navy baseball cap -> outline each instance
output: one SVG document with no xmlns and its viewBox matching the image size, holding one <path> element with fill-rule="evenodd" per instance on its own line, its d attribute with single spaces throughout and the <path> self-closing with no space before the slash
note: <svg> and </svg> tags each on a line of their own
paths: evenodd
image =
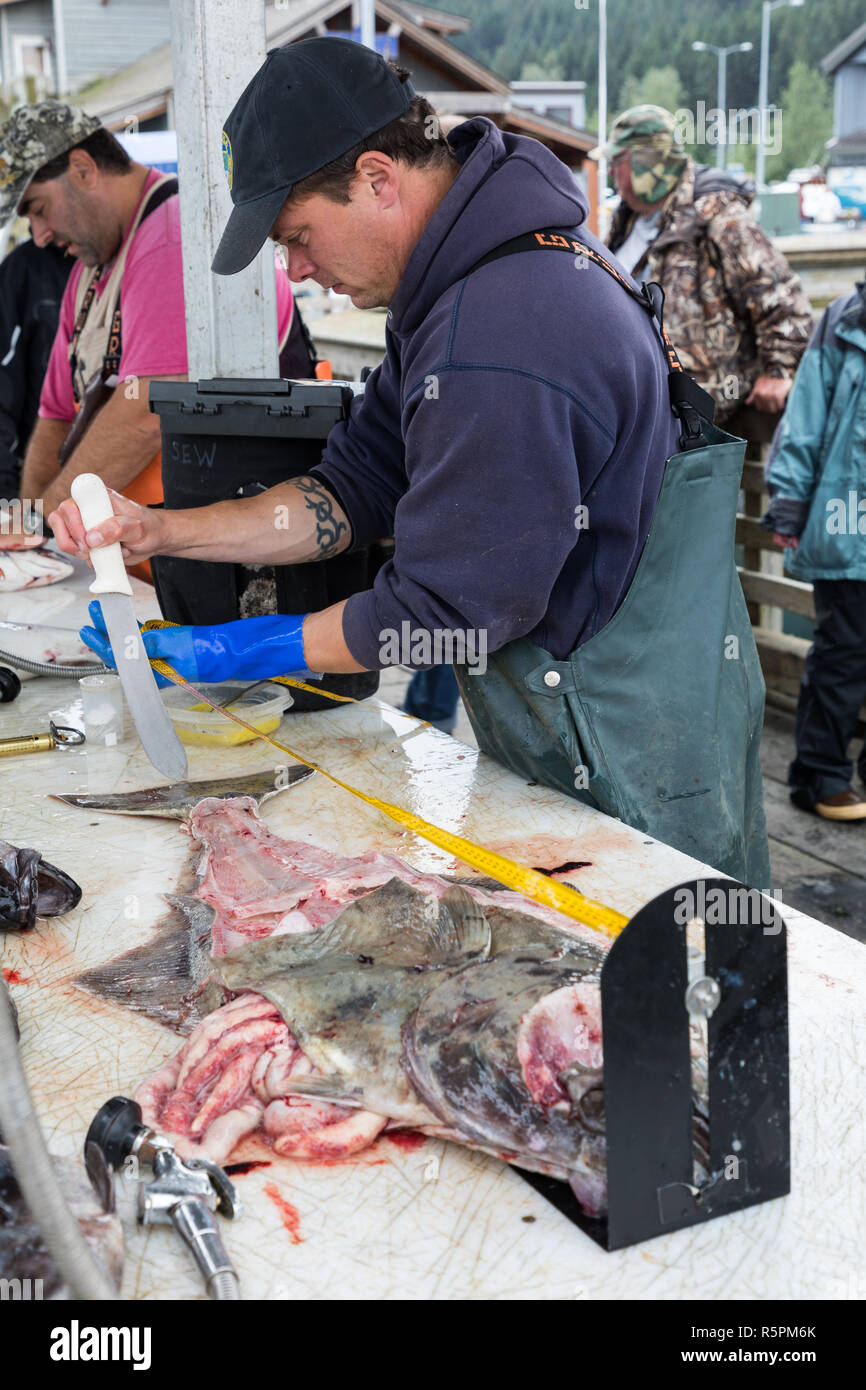
<svg viewBox="0 0 866 1390">
<path fill-rule="evenodd" d="M 357 42 L 337 37 L 315 37 L 272 50 L 237 102 L 222 131 L 223 161 L 234 207 L 211 266 L 220 275 L 236 274 L 250 264 L 266 240 L 282 206 L 294 186 L 406 112 L 415 92 L 408 79 L 405 83 L 381 56 Z"/>
</svg>

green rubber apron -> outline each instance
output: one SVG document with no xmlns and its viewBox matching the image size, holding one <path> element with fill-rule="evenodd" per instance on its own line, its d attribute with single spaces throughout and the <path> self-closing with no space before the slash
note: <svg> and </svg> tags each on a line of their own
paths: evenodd
<svg viewBox="0 0 866 1390">
<path fill-rule="evenodd" d="M 562 662 L 524 638 L 491 653 L 483 675 L 462 664 L 454 669 L 479 747 L 520 776 L 556 788 L 751 886 L 769 890 L 770 875 L 759 751 L 764 707 L 764 681 L 734 559 L 734 530 L 745 443 L 711 424 L 712 401 L 682 369 L 661 325 L 661 293 L 653 285 L 640 295 L 602 258 L 568 237 L 568 251 L 590 255 L 649 307 L 661 329 L 669 362 L 672 406 L 684 425 L 679 451 L 668 459 L 649 534 L 627 595 L 610 621 Z M 524 250 L 525 238 L 506 246 Z M 535 239 L 562 233 L 530 233 Z"/>
</svg>

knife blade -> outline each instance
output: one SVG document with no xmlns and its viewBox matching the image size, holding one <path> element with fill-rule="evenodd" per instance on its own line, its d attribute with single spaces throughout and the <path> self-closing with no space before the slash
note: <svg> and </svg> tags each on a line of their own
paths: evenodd
<svg viewBox="0 0 866 1390">
<path fill-rule="evenodd" d="M 99 598 L 116 666 L 135 727 L 148 758 L 156 769 L 173 780 L 185 780 L 187 773 L 186 754 L 161 697 L 145 651 L 132 603 L 132 590 L 123 561 L 120 543 L 115 543 L 91 549 L 90 556 L 96 576 L 88 591 Z M 78 506 L 86 529 L 94 529 L 114 514 L 105 483 L 97 474 L 85 473 L 76 477 L 71 484 L 71 496 Z"/>
</svg>

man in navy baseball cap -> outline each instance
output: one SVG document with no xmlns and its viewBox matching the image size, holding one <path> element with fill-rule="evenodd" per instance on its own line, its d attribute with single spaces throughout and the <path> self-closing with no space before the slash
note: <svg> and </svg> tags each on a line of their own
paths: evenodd
<svg viewBox="0 0 866 1390">
<path fill-rule="evenodd" d="M 211 267 L 218 275 L 236 274 L 250 263 L 265 242 L 279 212 L 296 185 L 405 113 L 416 92 L 381 56 L 359 43 L 334 36 L 300 41 L 272 51 L 241 96 L 227 120 L 222 137 L 224 165 L 234 207 Z"/>
<path fill-rule="evenodd" d="M 357 308 L 387 305 L 386 352 L 306 477 L 288 479 L 260 495 L 184 510 L 131 508 L 123 498 L 90 545 L 123 539 L 128 558 L 178 554 L 235 565 L 314 563 L 392 535 L 395 549 L 370 588 L 314 613 L 270 615 L 148 633 L 148 654 L 165 657 L 187 680 L 248 680 L 301 670 L 348 673 L 401 664 L 421 670 L 453 662 L 479 746 L 522 778 L 572 794 L 750 885 L 770 884 L 758 752 L 763 694 L 760 667 L 734 567 L 733 526 L 742 450 L 735 440 L 678 425 L 668 387 L 669 357 L 649 302 L 624 280 L 586 225 L 588 203 L 572 172 L 543 144 L 476 116 L 449 131 L 402 71 L 356 43 L 321 36 L 270 55 L 226 123 L 223 152 L 235 206 L 213 268 L 229 274 L 248 264 L 268 235 L 287 250 L 289 275 L 349 294 Z M 71 502 L 49 518 L 61 549 L 87 548 L 82 520 Z M 717 634 L 736 634 L 740 661 L 726 661 Z M 718 544 L 707 560 L 707 508 Z M 720 452 L 696 447 L 699 437 L 725 441 Z M 700 471 L 701 495 L 681 481 Z"/>
</svg>

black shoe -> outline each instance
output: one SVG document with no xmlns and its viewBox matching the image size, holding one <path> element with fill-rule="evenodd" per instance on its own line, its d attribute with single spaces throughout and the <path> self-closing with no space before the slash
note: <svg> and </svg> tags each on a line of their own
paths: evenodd
<svg viewBox="0 0 866 1390">
<path fill-rule="evenodd" d="M 793 804 L 800 809 L 811 812 L 814 808 L 816 798 L 814 793 L 810 790 L 804 787 L 796 787 L 790 790 L 790 799 Z"/>
</svg>

